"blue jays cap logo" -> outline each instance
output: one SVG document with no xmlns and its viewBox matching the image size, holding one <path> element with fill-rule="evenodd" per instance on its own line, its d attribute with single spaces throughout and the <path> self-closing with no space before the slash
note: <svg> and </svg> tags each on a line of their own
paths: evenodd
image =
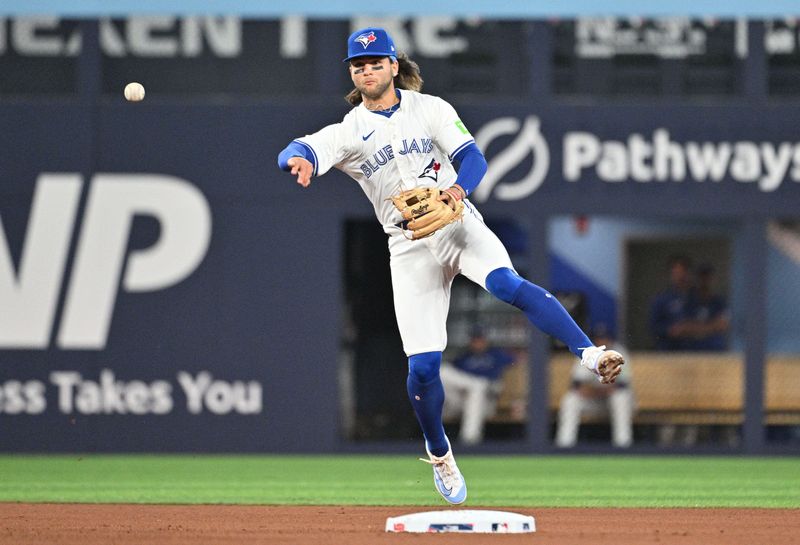
<svg viewBox="0 0 800 545">
<path fill-rule="evenodd" d="M 377 40 L 374 31 L 370 31 L 369 33 L 365 33 L 358 36 L 355 40 L 356 41 L 362 44 L 365 49 L 371 44 Z"/>
<path fill-rule="evenodd" d="M 394 58 L 397 54 L 393 41 L 385 29 L 378 27 L 370 27 L 360 29 L 351 34 L 348 39 L 348 56 L 343 60 L 346 62 L 358 57 L 381 57 L 385 56 Z"/>
</svg>

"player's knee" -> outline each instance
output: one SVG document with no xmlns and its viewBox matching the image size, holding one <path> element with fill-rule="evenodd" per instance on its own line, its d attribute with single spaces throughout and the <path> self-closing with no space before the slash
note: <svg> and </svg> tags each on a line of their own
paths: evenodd
<svg viewBox="0 0 800 545">
<path fill-rule="evenodd" d="M 502 267 L 494 270 L 487 275 L 486 282 L 486 287 L 488 291 L 501 300 L 510 304 L 512 303 L 519 287 L 524 281 L 518 274 L 511 269 L 506 267 Z"/>
<path fill-rule="evenodd" d="M 409 357 L 409 375 L 415 380 L 420 383 L 427 383 L 438 377 L 441 364 L 442 352 L 427 352 L 413 355 Z"/>
</svg>

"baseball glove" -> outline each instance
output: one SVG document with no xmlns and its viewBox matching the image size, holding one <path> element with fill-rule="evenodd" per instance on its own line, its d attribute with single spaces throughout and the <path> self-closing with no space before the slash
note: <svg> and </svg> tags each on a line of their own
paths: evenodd
<svg viewBox="0 0 800 545">
<path fill-rule="evenodd" d="M 445 191 L 445 196 L 441 199 L 442 193 L 439 189 L 430 187 L 419 187 L 402 192 L 391 198 L 395 207 L 400 211 L 407 224 L 405 228 L 412 232 L 411 239 L 415 240 L 430 236 L 443 227 L 462 218 L 464 205 L 461 199 L 454 197 L 452 193 Z"/>
</svg>

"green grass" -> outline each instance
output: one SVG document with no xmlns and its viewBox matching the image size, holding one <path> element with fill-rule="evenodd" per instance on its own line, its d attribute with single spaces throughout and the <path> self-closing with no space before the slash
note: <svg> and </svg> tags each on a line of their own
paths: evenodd
<svg viewBox="0 0 800 545">
<path fill-rule="evenodd" d="M 0 501 L 29 502 L 272 504 L 381 505 L 443 505 L 433 489 L 430 467 L 411 456 L 160 456 L 152 455 L 0 456 Z M 469 483 L 469 506 L 686 507 L 800 507 L 800 460 L 796 458 L 577 456 L 516 457 L 461 456 L 458 462 Z"/>
</svg>

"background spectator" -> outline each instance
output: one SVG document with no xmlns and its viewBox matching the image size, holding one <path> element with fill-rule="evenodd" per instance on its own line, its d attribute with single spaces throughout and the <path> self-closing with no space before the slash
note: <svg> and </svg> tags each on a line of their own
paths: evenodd
<svg viewBox="0 0 800 545">
<path fill-rule="evenodd" d="M 690 336 L 688 324 L 689 296 L 692 288 L 691 267 L 691 260 L 686 255 L 676 255 L 669 258 L 668 262 L 670 283 L 668 287 L 657 295 L 651 304 L 650 317 L 650 327 L 655 340 L 655 346 L 657 350 L 670 350 L 675 351 L 687 349 L 687 340 Z"/>
<path fill-rule="evenodd" d="M 502 386 L 502 375 L 505 368 L 514 362 L 514 356 L 500 348 L 491 346 L 483 330 L 476 327 L 471 334 L 467 351 L 449 364 L 442 365 L 441 376 L 445 391 L 445 400 L 443 415 L 445 420 L 461 417 L 459 440 L 464 444 L 475 444 L 482 441 L 485 421 L 495 413 L 497 402 Z"/>
<path fill-rule="evenodd" d="M 722 351 L 727 349 L 727 334 L 730 323 L 726 299 L 715 292 L 716 274 L 713 265 L 707 263 L 699 266 L 696 271 L 694 286 L 690 291 L 688 300 L 687 317 L 688 321 L 684 324 L 683 329 L 685 336 L 685 348 L 689 350 Z"/>
<path fill-rule="evenodd" d="M 635 397 L 630 383 L 631 371 L 631 360 L 623 347 L 615 341 L 608 329 L 600 325 L 590 336 L 597 346 L 603 345 L 622 353 L 625 357 L 626 365 L 614 384 L 606 385 L 600 383 L 595 376 L 576 361 L 571 372 L 572 382 L 570 388 L 561 399 L 558 418 L 558 426 L 556 436 L 556 445 L 563 448 L 576 446 L 580 422 L 583 415 L 608 415 L 611 423 L 612 444 L 616 447 L 625 448 L 633 444 L 632 420 L 635 407 Z"/>
</svg>

